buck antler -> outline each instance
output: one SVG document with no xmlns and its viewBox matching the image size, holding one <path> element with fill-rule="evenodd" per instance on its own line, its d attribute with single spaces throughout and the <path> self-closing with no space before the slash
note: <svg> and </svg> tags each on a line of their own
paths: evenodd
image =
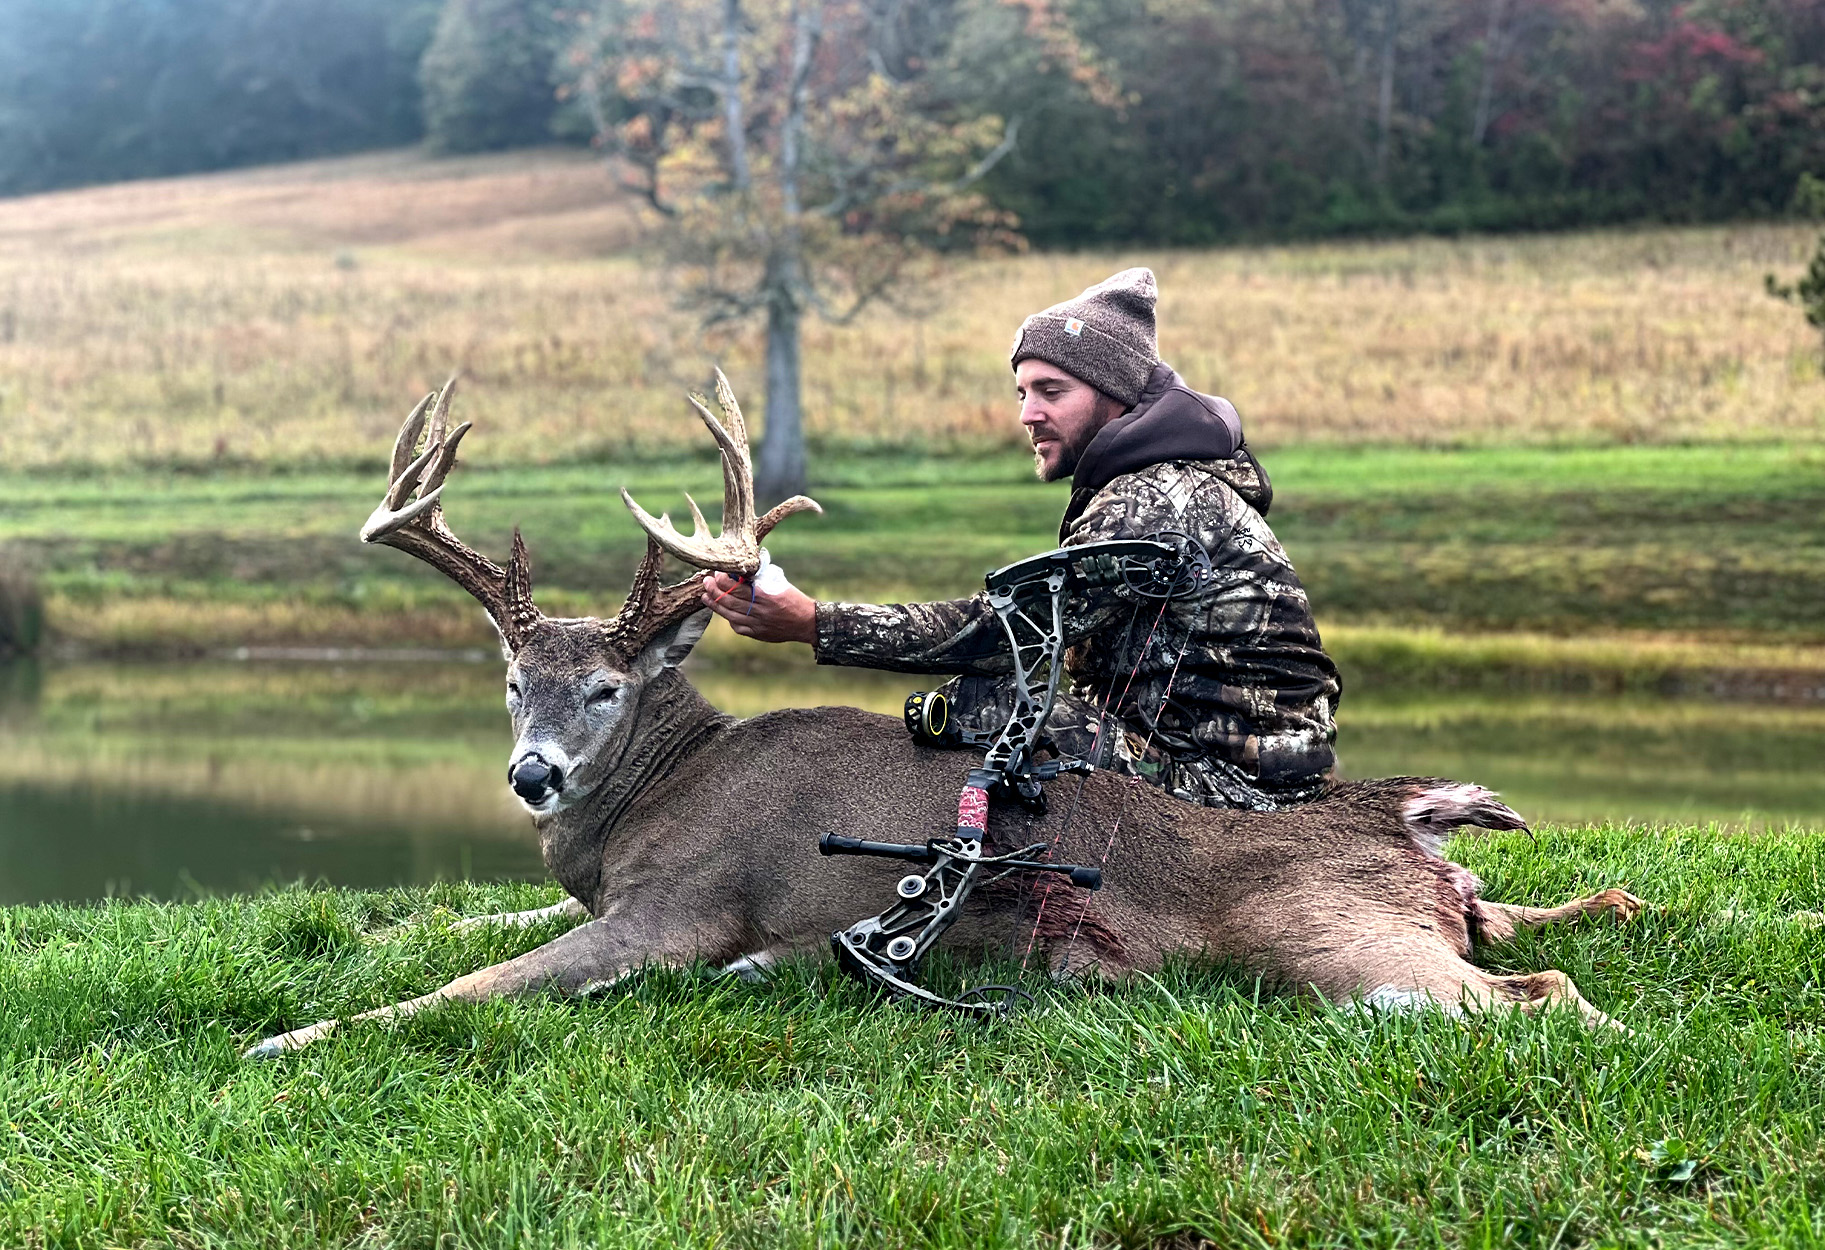
<svg viewBox="0 0 1825 1250">
<path fill-rule="evenodd" d="M 679 533 L 666 513 L 655 519 L 623 488 L 622 499 L 648 537 L 648 547 L 622 611 L 606 628 L 619 644 L 635 653 L 663 629 L 701 609 L 701 583 L 694 578 L 667 586 L 660 585 L 661 568 L 668 552 L 694 567 L 750 576 L 758 571 L 765 557 L 760 543 L 782 519 L 800 511 L 822 512 L 815 500 L 795 495 L 756 519 L 752 468 L 745 422 L 726 376 L 718 369 L 715 375 L 716 402 L 723 415 L 720 421 L 697 393 L 687 398 L 720 447 L 724 478 L 724 505 L 720 532 L 712 537 L 699 507 L 687 492 L 686 499 L 695 525 L 689 538 Z"/>
<path fill-rule="evenodd" d="M 694 567 L 745 576 L 755 574 L 762 564 L 761 539 L 786 517 L 800 511 L 823 511 L 816 501 L 797 495 L 781 503 L 757 520 L 755 515 L 753 477 L 745 422 L 725 375 L 719 369 L 715 372 L 717 405 L 722 411 L 723 421 L 712 414 L 702 396 L 691 394 L 688 399 L 721 448 L 724 479 L 724 506 L 720 532 L 712 537 L 701 511 L 688 493 L 686 499 L 694 521 L 693 533 L 688 538 L 678 532 L 666 513 L 654 519 L 623 488 L 622 499 L 643 529 L 658 546 Z"/>
<path fill-rule="evenodd" d="M 440 496 L 470 422 L 447 431 L 448 414 L 457 381 L 453 375 L 444 386 L 421 400 L 405 421 L 393 449 L 387 492 L 360 532 L 362 542 L 391 545 L 421 559 L 449 577 L 481 603 L 492 618 L 509 648 L 517 648 L 543 616 L 533 604 L 526 548 L 516 526 L 509 565 L 505 570 L 457 539 L 444 520 Z M 414 456 L 421 432 L 425 435 L 423 450 Z"/>
</svg>

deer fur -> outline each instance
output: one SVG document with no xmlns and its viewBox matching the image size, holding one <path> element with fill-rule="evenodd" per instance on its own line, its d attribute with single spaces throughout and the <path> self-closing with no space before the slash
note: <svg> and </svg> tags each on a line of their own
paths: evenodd
<svg viewBox="0 0 1825 1250">
<path fill-rule="evenodd" d="M 775 711 L 740 721 L 714 709 L 678 670 L 710 617 L 683 596 L 662 597 L 669 619 L 642 627 L 638 649 L 600 620 L 513 616 L 508 702 L 516 737 L 509 773 L 535 823 L 545 861 L 570 903 L 501 919 L 523 924 L 567 914 L 590 919 L 533 951 L 354 1020 L 395 1019 L 447 1000 L 473 1001 L 543 989 L 582 994 L 648 966 L 710 965 L 749 975 L 784 957 L 829 957 L 829 934 L 886 905 L 906 865 L 877 859 L 819 856 L 815 842 L 825 831 L 899 843 L 946 835 L 954 828 L 958 789 L 974 757 L 915 745 L 898 720 L 843 707 Z M 1561 972 L 1498 976 L 1469 962 L 1475 942 L 1507 939 L 1517 928 L 1608 912 L 1632 917 L 1641 902 L 1615 889 L 1545 910 L 1483 901 L 1475 877 L 1439 854 L 1444 840 L 1457 827 L 1524 828 L 1521 818 L 1480 787 L 1417 777 L 1342 784 L 1321 801 L 1271 813 L 1196 807 L 1134 779 L 1102 772 L 1054 786 L 1061 798 L 1043 818 L 1008 804 L 992 808 L 987 836 L 991 849 L 1053 841 L 1056 859 L 1104 865 L 1105 887 L 1090 894 L 1052 883 L 977 891 L 945 941 L 948 949 L 982 953 L 1026 947 L 1052 975 L 1087 974 L 1112 980 L 1155 971 L 1172 955 L 1224 960 L 1291 990 L 1380 1007 L 1434 1006 L 1450 1011 L 1566 1005 L 1607 1024 Z M 338 1022 L 325 1021 L 262 1041 L 248 1055 L 273 1056 L 324 1037 Z M 526 760 L 541 760 L 553 784 L 527 782 Z"/>
</svg>

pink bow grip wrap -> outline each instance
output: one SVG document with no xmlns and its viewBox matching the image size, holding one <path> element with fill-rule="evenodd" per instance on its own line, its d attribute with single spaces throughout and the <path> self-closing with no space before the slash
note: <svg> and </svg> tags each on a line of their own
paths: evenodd
<svg viewBox="0 0 1825 1250">
<path fill-rule="evenodd" d="M 981 839 L 985 837 L 989 800 L 987 791 L 978 787 L 966 785 L 960 793 L 957 822 L 958 837 Z"/>
</svg>

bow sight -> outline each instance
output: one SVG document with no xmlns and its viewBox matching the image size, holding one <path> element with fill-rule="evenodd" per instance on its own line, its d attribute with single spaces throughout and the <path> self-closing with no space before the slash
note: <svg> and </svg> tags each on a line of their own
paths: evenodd
<svg viewBox="0 0 1825 1250">
<path fill-rule="evenodd" d="M 832 934 L 831 943 L 841 967 L 857 979 L 886 987 L 895 996 L 980 1014 L 1002 1011 L 1020 993 L 1012 987 L 980 987 L 953 1001 L 923 988 L 916 983 L 919 961 L 957 919 L 972 890 L 1020 871 L 1065 874 L 1073 886 L 1094 890 L 1102 885 L 1101 869 L 1046 861 L 1051 846 L 1042 841 L 1002 854 L 985 854 L 984 846 L 990 802 L 1013 799 L 1038 816 L 1046 811 L 1044 784 L 1062 774 L 1092 772 L 1090 761 L 1064 757 L 1036 763 L 1035 754 L 1049 743 L 1043 731 L 1056 700 L 1064 647 L 1064 604 L 1070 593 L 1093 593 L 1121 587 L 1142 598 L 1161 600 L 1201 590 L 1211 568 L 1204 549 L 1188 535 L 1173 533 L 1146 540 L 1116 540 L 1062 548 L 997 569 L 986 577 L 988 600 L 1007 634 L 1013 666 L 1014 709 L 999 733 L 970 732 L 955 723 L 941 695 L 915 695 L 907 703 L 907 723 L 915 738 L 933 745 L 987 746 L 981 766 L 971 770 L 960 794 L 955 832 L 912 844 L 870 842 L 827 833 L 819 840 L 820 853 L 892 857 L 928 867 L 898 881 L 896 901 L 885 911 Z"/>
</svg>

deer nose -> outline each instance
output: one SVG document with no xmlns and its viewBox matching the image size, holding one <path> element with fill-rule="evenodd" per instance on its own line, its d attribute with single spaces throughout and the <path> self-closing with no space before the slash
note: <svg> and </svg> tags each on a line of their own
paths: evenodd
<svg viewBox="0 0 1825 1250">
<path fill-rule="evenodd" d="M 561 787 L 563 779 L 562 770 L 548 763 L 541 757 L 535 754 L 524 757 L 513 765 L 509 771 L 510 786 L 520 798 L 528 802 L 537 802 Z"/>
</svg>

